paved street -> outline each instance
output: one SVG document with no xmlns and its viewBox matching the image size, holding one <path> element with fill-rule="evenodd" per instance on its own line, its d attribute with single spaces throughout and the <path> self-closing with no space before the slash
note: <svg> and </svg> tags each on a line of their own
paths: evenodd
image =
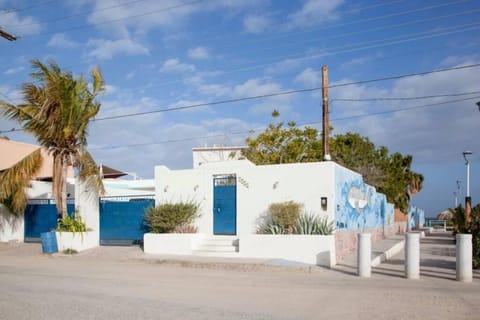
<svg viewBox="0 0 480 320">
<path fill-rule="evenodd" d="M 480 312 L 480 274 L 475 271 L 473 284 L 455 282 L 454 246 L 450 238 L 430 237 L 422 241 L 422 274 L 420 280 L 408 280 L 403 278 L 403 252 L 374 269 L 371 279 L 362 279 L 354 276 L 355 266 L 345 264 L 334 269 L 277 267 L 254 262 L 246 263 L 186 259 L 175 261 L 171 259 L 150 258 L 143 255 L 140 249 L 135 247 L 103 247 L 73 256 L 53 255 L 42 255 L 39 244 L 0 244 L 0 319 L 248 319 L 476 319 Z"/>
</svg>

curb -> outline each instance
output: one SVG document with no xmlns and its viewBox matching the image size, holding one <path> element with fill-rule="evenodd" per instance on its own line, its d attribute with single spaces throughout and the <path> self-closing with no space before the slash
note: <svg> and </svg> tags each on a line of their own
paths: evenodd
<svg viewBox="0 0 480 320">
<path fill-rule="evenodd" d="M 380 255 L 371 260 L 371 267 L 375 267 L 379 265 L 392 257 L 398 253 L 404 248 L 405 244 L 405 240 L 402 240 L 384 252 Z"/>
</svg>

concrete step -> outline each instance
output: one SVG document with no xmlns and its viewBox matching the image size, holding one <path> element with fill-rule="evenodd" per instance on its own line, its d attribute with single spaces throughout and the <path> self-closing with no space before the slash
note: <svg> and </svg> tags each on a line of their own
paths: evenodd
<svg viewBox="0 0 480 320">
<path fill-rule="evenodd" d="M 203 240 L 201 244 L 198 249 L 194 251 L 194 254 L 201 255 L 206 255 L 206 256 L 218 254 L 222 254 L 237 253 L 238 251 L 238 238 L 233 236 L 212 236 L 214 237 L 209 237 Z"/>
</svg>

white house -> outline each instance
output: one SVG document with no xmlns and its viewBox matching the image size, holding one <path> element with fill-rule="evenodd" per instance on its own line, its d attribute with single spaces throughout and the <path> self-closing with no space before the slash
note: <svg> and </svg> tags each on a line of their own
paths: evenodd
<svg viewBox="0 0 480 320">
<path fill-rule="evenodd" d="M 311 253 L 300 252 L 308 245 L 302 242 L 308 236 L 290 235 L 284 237 L 289 238 L 292 245 L 285 245 L 277 252 L 267 244 L 283 236 L 257 235 L 259 222 L 269 206 L 273 203 L 291 200 L 303 204 L 305 212 L 325 217 L 334 222 L 338 233 L 342 231 L 353 234 L 359 231 L 379 229 L 384 234 L 385 228 L 393 225 L 393 206 L 387 203 L 385 196 L 376 192 L 374 188 L 363 183 L 362 176 L 331 161 L 310 163 L 300 163 L 257 166 L 238 155 L 238 147 L 231 151 L 226 148 L 197 148 L 193 150 L 194 168 L 186 170 L 171 170 L 164 166 L 155 166 L 155 185 L 156 203 L 173 202 L 192 200 L 200 203 L 201 215 L 195 222 L 199 234 L 182 248 L 178 247 L 178 239 L 173 251 L 164 242 L 150 245 L 151 235 L 145 235 L 145 251 L 152 253 L 192 253 L 205 254 L 221 247 L 217 239 L 226 239 L 233 244 L 237 256 L 283 258 L 315 264 L 330 265 L 335 264 L 335 239 L 331 236 L 315 239 Z"/>
</svg>

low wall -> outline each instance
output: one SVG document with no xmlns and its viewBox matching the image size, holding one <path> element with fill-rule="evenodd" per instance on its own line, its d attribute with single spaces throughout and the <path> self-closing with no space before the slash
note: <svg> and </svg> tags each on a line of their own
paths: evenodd
<svg viewBox="0 0 480 320">
<path fill-rule="evenodd" d="M 333 235 L 326 236 L 314 235 L 261 235 L 253 234 L 251 235 L 242 235 L 239 240 L 239 253 L 242 257 L 259 258 L 272 258 L 290 260 L 315 265 L 330 267 L 336 265 L 335 256 L 335 239 Z"/>
<path fill-rule="evenodd" d="M 161 234 L 151 233 L 146 233 L 144 236 L 144 252 L 148 254 L 164 254 L 187 255 L 192 254 L 194 250 L 196 250 L 206 235 L 199 233 L 165 233 Z"/>
<path fill-rule="evenodd" d="M 335 244 L 336 260 L 340 261 L 349 253 L 357 249 L 357 234 L 362 231 L 356 230 L 335 230 Z M 371 234 L 371 238 L 372 244 L 382 239 L 390 237 L 397 234 L 401 234 L 405 233 L 406 227 L 406 221 L 404 222 L 397 222 L 390 226 L 386 226 L 381 228 L 370 229 L 366 229 L 362 232 Z"/>
<path fill-rule="evenodd" d="M 82 232 L 84 233 L 76 232 L 75 233 L 69 232 L 56 232 L 57 245 L 60 253 L 65 250 L 70 249 L 74 250 L 78 252 L 93 248 L 98 246 L 99 242 L 98 233 L 94 231 Z"/>
<path fill-rule="evenodd" d="M 4 205 L 0 204 L 0 242 L 4 242 L 15 241 L 23 242 L 24 236 L 24 220 L 23 215 L 18 217 L 10 213 Z"/>
</svg>

